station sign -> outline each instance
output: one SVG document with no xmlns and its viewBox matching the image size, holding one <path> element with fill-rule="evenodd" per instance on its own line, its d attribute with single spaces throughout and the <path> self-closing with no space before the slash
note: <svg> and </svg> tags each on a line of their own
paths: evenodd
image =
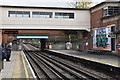
<svg viewBox="0 0 120 80">
<path fill-rule="evenodd" d="M 116 38 L 116 35 L 115 34 L 111 34 L 107 36 L 111 38 Z"/>
<path fill-rule="evenodd" d="M 120 52 L 120 44 L 119 42 L 116 46 L 116 47 Z"/>
</svg>

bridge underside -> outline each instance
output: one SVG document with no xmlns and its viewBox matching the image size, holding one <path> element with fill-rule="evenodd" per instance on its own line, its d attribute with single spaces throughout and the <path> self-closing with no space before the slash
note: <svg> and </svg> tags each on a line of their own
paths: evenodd
<svg viewBox="0 0 120 80">
<path fill-rule="evenodd" d="M 10 30 L 4 29 L 6 30 L 2 30 L 2 43 L 5 43 L 15 41 L 22 41 L 20 42 L 25 41 L 31 42 L 36 41 L 36 43 L 40 41 L 41 41 L 43 45 L 44 42 L 44 48 L 47 43 L 47 45 L 51 44 L 51 43 L 56 45 L 57 44 L 63 44 L 69 41 L 74 43 L 75 45 L 77 44 L 82 45 L 83 42 L 81 42 L 85 40 L 83 39 L 87 39 L 88 33 L 87 31 L 81 30 L 25 30 L 21 29 L 23 30 L 10 29 L 12 30 L 8 29 Z"/>
</svg>

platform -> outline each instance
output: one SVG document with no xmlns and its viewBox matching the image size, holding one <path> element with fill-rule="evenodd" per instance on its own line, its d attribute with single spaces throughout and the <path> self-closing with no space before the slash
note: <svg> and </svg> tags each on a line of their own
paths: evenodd
<svg viewBox="0 0 120 80">
<path fill-rule="evenodd" d="M 75 57 L 80 58 L 87 60 L 88 60 L 101 63 L 103 64 L 110 65 L 116 67 L 120 67 L 120 57 L 118 56 L 106 54 L 100 54 L 102 55 L 94 54 L 85 53 L 81 52 L 72 50 L 48 50 L 50 51 L 57 52 L 55 53 L 65 54 L 66 55 Z"/>
<path fill-rule="evenodd" d="M 6 62 L 8 61 L 4 60 L 4 67 L 0 74 L 2 78 L 2 80 L 11 79 L 17 79 L 15 78 L 20 79 L 24 79 L 29 80 L 35 78 L 35 76 L 32 69 L 31 68 L 31 67 L 26 58 L 23 52 L 21 51 L 12 51 L 11 55 L 10 62 Z"/>
</svg>

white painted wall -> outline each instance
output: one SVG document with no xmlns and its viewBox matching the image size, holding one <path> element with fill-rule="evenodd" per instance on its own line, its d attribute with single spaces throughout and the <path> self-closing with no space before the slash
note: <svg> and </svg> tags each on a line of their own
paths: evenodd
<svg viewBox="0 0 120 80">
<path fill-rule="evenodd" d="M 89 31 L 90 27 L 90 14 L 89 10 L 70 10 L 50 9 L 34 8 L 11 8 L 7 7 L 9 8 L 2 7 L 2 27 L 0 27 L 0 29 L 70 29 L 85 30 Z M 67 12 L 74 13 L 75 16 L 74 19 L 66 19 L 50 18 L 32 18 L 32 16 L 29 18 L 14 18 L 8 17 L 8 12 L 9 10 L 14 11 L 30 11 L 32 14 L 32 11 L 38 11 L 53 12 Z"/>
<path fill-rule="evenodd" d="M 2 43 L 2 30 L 0 30 L 0 46 Z"/>
<path fill-rule="evenodd" d="M 2 26 L 2 7 L 0 7 L 0 29 Z"/>
<path fill-rule="evenodd" d="M 0 6 L 0 29 L 2 26 L 2 8 Z M 0 30 L 0 46 L 2 43 L 2 30 Z"/>
</svg>

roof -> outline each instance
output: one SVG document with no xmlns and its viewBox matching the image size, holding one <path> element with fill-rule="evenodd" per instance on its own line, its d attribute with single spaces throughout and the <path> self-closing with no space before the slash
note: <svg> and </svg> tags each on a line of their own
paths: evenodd
<svg viewBox="0 0 120 80">
<path fill-rule="evenodd" d="M 90 10 L 105 4 L 110 3 L 120 3 L 120 1 L 106 1 L 102 2 L 96 5 L 89 9 L 87 8 L 71 8 L 57 7 L 46 7 L 32 6 L 21 6 L 7 5 L 0 5 L 0 7 L 5 7 L 18 8 L 36 8 L 49 9 L 55 9 L 68 10 Z"/>
<path fill-rule="evenodd" d="M 40 9 L 38 8 L 47 9 L 56 9 L 69 10 L 90 10 L 86 8 L 69 8 L 57 7 L 44 7 L 32 6 L 19 6 L 7 5 L 0 5 L 0 7 L 4 7 L 15 8 L 36 8 Z"/>
<path fill-rule="evenodd" d="M 105 4 L 110 3 L 120 3 L 120 1 L 106 1 L 102 2 L 96 5 L 89 9 L 93 9 Z"/>
</svg>

